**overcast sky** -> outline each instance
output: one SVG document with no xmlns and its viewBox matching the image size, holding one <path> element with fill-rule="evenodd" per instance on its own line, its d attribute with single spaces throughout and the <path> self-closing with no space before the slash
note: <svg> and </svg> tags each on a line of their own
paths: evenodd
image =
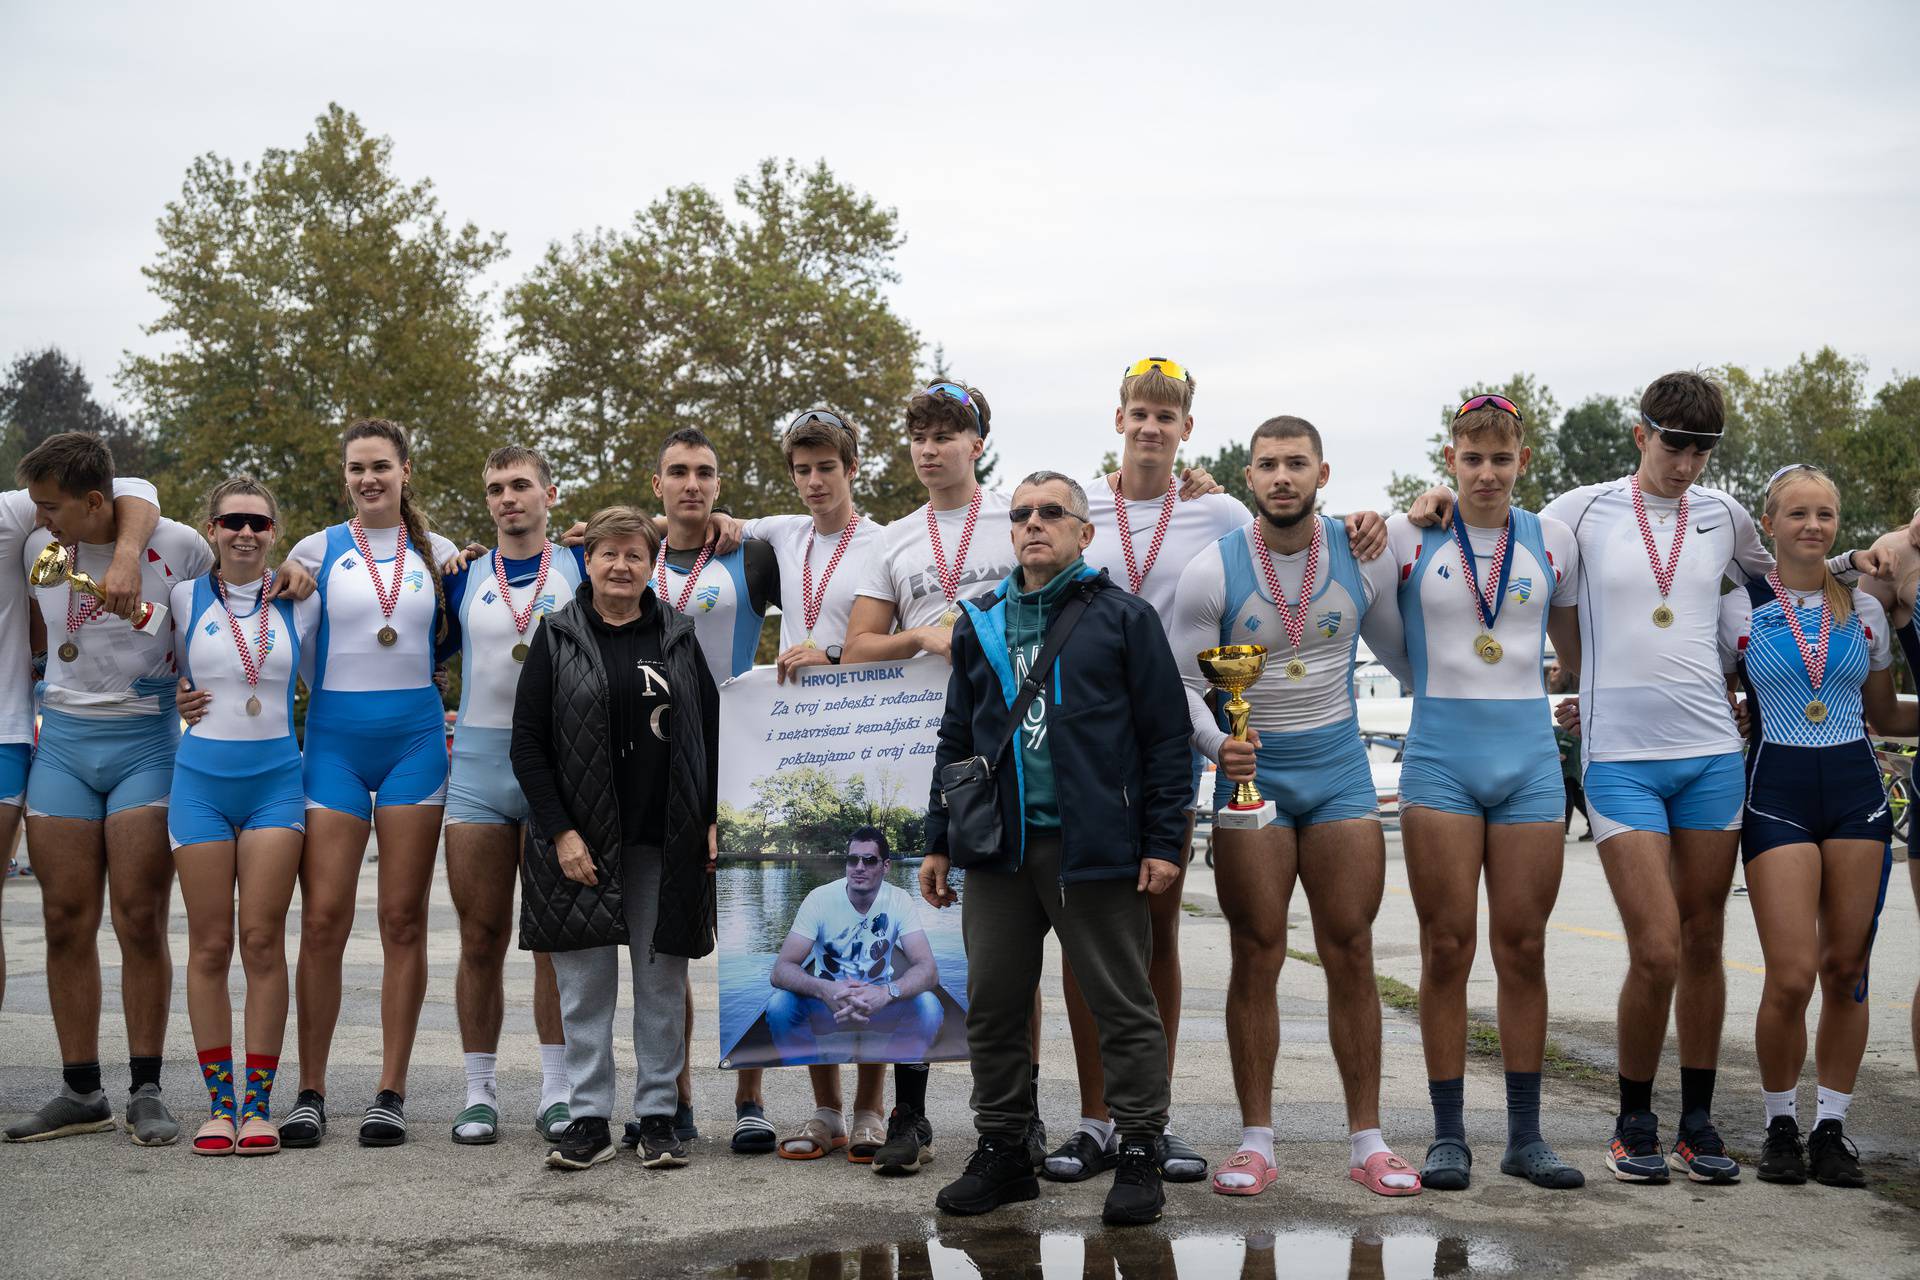
<svg viewBox="0 0 1920 1280">
<path fill-rule="evenodd" d="M 249 160 L 269 146 L 297 147 L 330 99 L 393 139 L 399 175 L 433 178 L 449 217 L 507 233 L 513 279 L 556 237 L 620 223 L 672 184 L 726 186 L 766 155 L 819 159 L 902 215 L 898 310 L 991 398 L 1005 475 L 1047 465 L 1082 473 L 1112 444 L 1112 402 L 1122 366 L 1149 352 L 1188 362 L 1200 381 L 1194 451 L 1214 450 L 1276 412 L 1304 414 L 1326 433 L 1335 507 L 1380 503 L 1390 470 L 1415 468 L 1441 407 L 1463 383 L 1532 370 L 1569 406 L 1591 392 L 1624 393 L 1664 370 L 1728 361 L 1773 368 L 1825 343 L 1872 361 L 1874 378 L 1920 370 L 1920 6 L 1909 3 L 1509 5 L 1085 5 L 950 3 L 624 5 L 327 3 L 268 17 L 274 6 L 0 3 L 0 357 L 53 342 L 81 360 L 101 392 L 157 310 L 139 273 L 158 247 L 153 223 L 198 152 Z"/>
</svg>

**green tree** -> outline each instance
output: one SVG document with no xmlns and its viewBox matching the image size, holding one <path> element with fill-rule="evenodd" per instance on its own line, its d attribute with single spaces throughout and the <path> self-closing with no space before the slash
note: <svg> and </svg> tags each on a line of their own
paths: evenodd
<svg viewBox="0 0 1920 1280">
<path fill-rule="evenodd" d="M 1454 401 L 1440 408 L 1440 428 L 1428 439 L 1428 473 L 1393 471 L 1388 487 L 1388 499 L 1393 509 L 1404 511 L 1409 503 L 1434 484 L 1450 484 L 1445 468 L 1445 449 L 1452 441 L 1450 426 L 1459 405 L 1475 395 L 1490 393 L 1502 395 L 1520 408 L 1526 428 L 1526 441 L 1533 453 L 1528 470 L 1520 476 L 1513 493 L 1514 502 L 1524 508 L 1537 511 L 1547 500 L 1567 487 L 1558 448 L 1559 406 L 1550 389 L 1529 372 L 1514 373 L 1504 384 L 1481 383 L 1462 389 Z"/>
<path fill-rule="evenodd" d="M 1638 453 L 1633 437 L 1633 426 L 1638 421 L 1637 396 L 1623 399 L 1593 394 L 1565 414 L 1558 431 L 1559 468 L 1565 488 L 1614 480 L 1637 469 Z"/>
<path fill-rule="evenodd" d="M 584 510 L 611 500 L 633 500 L 645 492 L 661 440 L 675 428 L 697 425 L 713 439 L 721 466 L 723 500 L 743 511 L 790 510 L 796 502 L 778 445 L 780 431 L 795 412 L 811 405 L 828 404 L 862 429 L 863 465 L 857 491 L 862 507 L 883 519 L 897 518 L 920 501 L 899 423 L 901 404 L 912 392 L 918 338 L 886 298 L 902 237 L 896 213 L 840 182 L 823 162 L 809 169 L 769 159 L 734 185 L 731 207 L 699 185 L 670 189 L 619 232 L 599 230 L 550 247 L 534 271 L 506 295 L 514 351 L 529 367 L 528 411 L 541 423 L 562 475 Z"/>
<path fill-rule="evenodd" d="M 98 435 L 108 444 L 120 475 L 143 476 L 149 467 L 148 441 L 125 417 L 95 401 L 90 381 L 80 366 L 55 347 L 50 347 L 22 354 L 14 360 L 0 386 L 0 478 L 9 486 L 20 457 L 52 435 L 75 430 Z"/>
<path fill-rule="evenodd" d="M 250 471 L 273 485 L 286 527 L 296 536 L 344 518 L 349 509 L 340 477 L 339 434 L 349 419 L 384 416 L 405 424 L 415 441 L 414 487 L 431 519 L 459 539 L 488 529 L 477 481 L 489 445 L 503 439 L 504 364 L 487 349 L 490 309 L 482 278 L 505 254 L 501 235 L 448 225 L 429 181 L 406 184 L 393 173 L 390 139 L 370 136 L 353 113 L 331 104 L 299 150 L 268 149 L 258 162 L 239 165 L 210 153 L 197 159 L 159 221 L 160 253 L 144 271 L 162 310 L 145 332 L 166 341 L 167 353 L 127 359 L 119 383 L 138 405 L 170 467 L 157 480 L 169 510 L 189 506 L 211 482 L 233 471 Z"/>
<path fill-rule="evenodd" d="M 1230 494 L 1253 510 L 1252 491 L 1244 476 L 1251 459 L 1249 444 L 1242 442 L 1235 442 L 1224 446 L 1215 453 L 1198 455 L 1193 460 L 1193 465 L 1204 469 Z"/>
</svg>

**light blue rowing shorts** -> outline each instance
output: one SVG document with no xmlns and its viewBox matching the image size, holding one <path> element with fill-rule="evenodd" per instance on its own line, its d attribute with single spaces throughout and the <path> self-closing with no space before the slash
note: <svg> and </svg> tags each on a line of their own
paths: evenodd
<svg viewBox="0 0 1920 1280">
<path fill-rule="evenodd" d="M 170 705 L 163 715 L 101 718 L 75 716 L 49 707 L 43 710 L 40 739 L 26 786 L 28 815 L 99 821 L 111 814 L 145 806 L 166 804 L 171 787 L 178 736 L 178 721 Z"/>
<path fill-rule="evenodd" d="M 1742 751 L 1667 760 L 1611 761 L 1590 762 L 1584 769 L 1583 782 L 1592 832 L 1598 843 L 1628 830 L 1669 834 L 1673 829 L 1729 831 L 1740 829 L 1746 791 Z"/>
<path fill-rule="evenodd" d="M 1356 721 L 1352 720 L 1294 734 L 1265 733 L 1256 754 L 1256 782 L 1263 799 L 1276 803 L 1276 826 L 1298 827 L 1377 816 L 1377 796 L 1367 755 Z M 1216 812 L 1229 806 L 1236 785 L 1218 770 L 1215 795 Z"/>
</svg>

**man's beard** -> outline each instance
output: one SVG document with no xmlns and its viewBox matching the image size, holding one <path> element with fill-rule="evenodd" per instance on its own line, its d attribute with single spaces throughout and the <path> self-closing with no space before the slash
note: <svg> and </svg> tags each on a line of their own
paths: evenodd
<svg viewBox="0 0 1920 1280">
<path fill-rule="evenodd" d="M 1277 514 L 1256 496 L 1253 502 L 1261 517 L 1277 529 L 1285 530 L 1295 526 L 1314 514 L 1314 505 L 1310 502 L 1304 502 L 1297 512 L 1284 515 Z"/>
</svg>

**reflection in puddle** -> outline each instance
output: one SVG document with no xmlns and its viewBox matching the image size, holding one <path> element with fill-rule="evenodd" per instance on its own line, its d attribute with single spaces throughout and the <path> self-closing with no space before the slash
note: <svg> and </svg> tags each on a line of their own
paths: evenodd
<svg viewBox="0 0 1920 1280">
<path fill-rule="evenodd" d="M 1082 1238 L 1070 1234 L 1005 1232 L 946 1235 L 936 1239 L 821 1252 L 806 1256 L 745 1261 L 714 1269 L 710 1276 L 787 1280 L 1025 1280 L 1077 1277 L 1083 1280 L 1169 1280 L 1178 1277 L 1239 1277 L 1243 1280 L 1272 1280 L 1276 1277 L 1327 1277 L 1332 1280 L 1410 1280 L 1414 1277 L 1469 1277 L 1512 1271 L 1515 1263 L 1506 1251 L 1487 1241 L 1413 1234 L 1357 1234 L 1325 1230 L 1232 1235 L 1196 1234 L 1170 1238 L 1142 1232 L 1099 1233 Z"/>
</svg>

